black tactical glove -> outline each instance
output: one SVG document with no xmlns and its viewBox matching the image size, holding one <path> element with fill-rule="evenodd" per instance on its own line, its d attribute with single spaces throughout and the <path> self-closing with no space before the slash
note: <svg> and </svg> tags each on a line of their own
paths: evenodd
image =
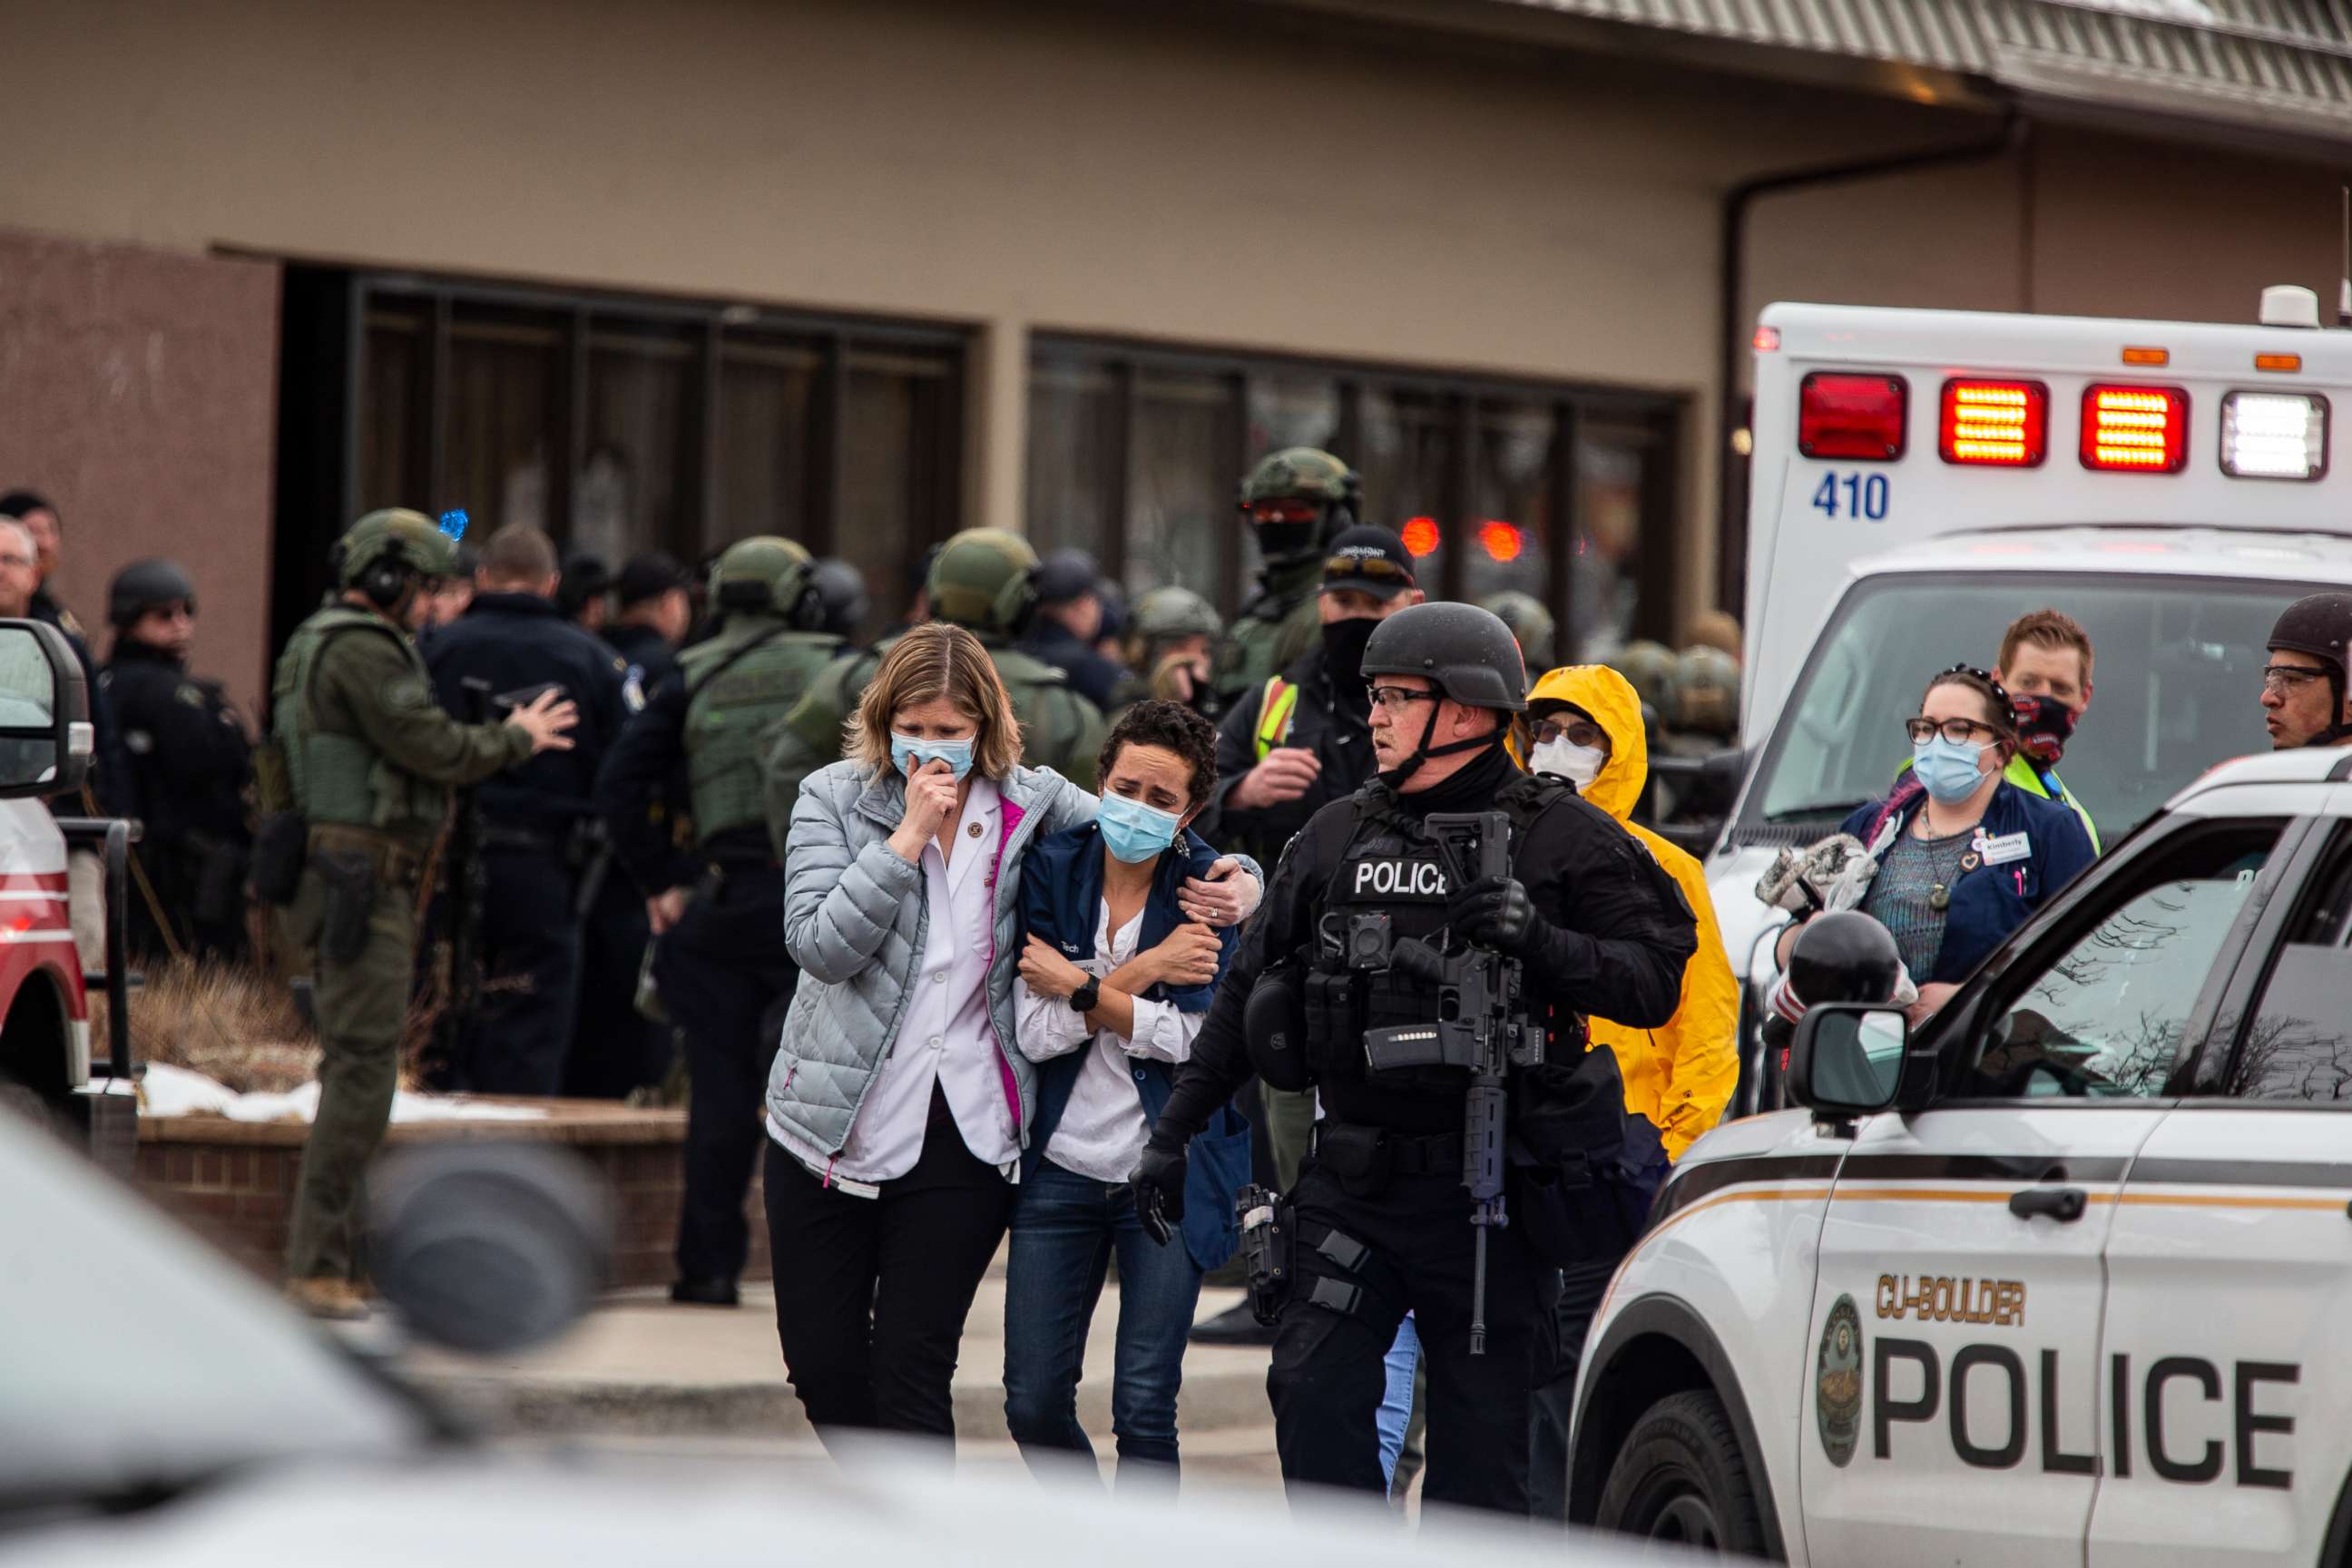
<svg viewBox="0 0 2352 1568">
<path fill-rule="evenodd" d="M 1184 1192 L 1187 1177 L 1187 1141 L 1156 1131 L 1149 1137 L 1129 1180 L 1138 1216 L 1147 1234 L 1159 1245 L 1167 1246 L 1184 1215 Z"/>
<path fill-rule="evenodd" d="M 1467 887 L 1445 914 L 1445 925 L 1471 942 L 1522 958 L 1541 925 L 1524 884 L 1514 879 L 1496 879 L 1476 882 Z"/>
</svg>

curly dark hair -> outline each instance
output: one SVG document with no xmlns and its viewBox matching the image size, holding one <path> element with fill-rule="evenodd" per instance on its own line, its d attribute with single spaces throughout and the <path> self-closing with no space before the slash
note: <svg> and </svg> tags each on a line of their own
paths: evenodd
<svg viewBox="0 0 2352 1568">
<path fill-rule="evenodd" d="M 1186 705 L 1170 700 L 1148 700 L 1132 705 L 1111 730 L 1098 755 L 1097 776 L 1107 780 L 1120 752 L 1130 744 L 1154 746 L 1172 752 L 1191 765 L 1189 805 L 1196 809 L 1207 802 L 1216 784 L 1216 727 Z"/>
</svg>

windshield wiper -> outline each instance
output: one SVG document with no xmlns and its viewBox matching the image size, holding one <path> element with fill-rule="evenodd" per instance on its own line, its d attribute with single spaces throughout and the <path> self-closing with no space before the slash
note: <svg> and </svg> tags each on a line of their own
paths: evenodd
<svg viewBox="0 0 2352 1568">
<path fill-rule="evenodd" d="M 1841 820 L 1871 802 L 1873 797 L 1811 802 L 1767 813 L 1764 819 L 1774 824 L 1798 818 L 1826 817 Z"/>
</svg>

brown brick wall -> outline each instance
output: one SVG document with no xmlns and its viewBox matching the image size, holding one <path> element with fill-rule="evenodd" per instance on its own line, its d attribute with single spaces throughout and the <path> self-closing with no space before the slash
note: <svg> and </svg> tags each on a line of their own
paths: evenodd
<svg viewBox="0 0 2352 1568">
<path fill-rule="evenodd" d="M 274 1280 L 280 1269 L 301 1154 L 300 1126 L 249 1124 L 192 1117 L 142 1121 L 133 1177 L 140 1189 L 254 1273 Z M 443 1124 L 395 1129 L 392 1142 L 433 1136 L 518 1136 L 568 1143 L 604 1176 L 615 1203 L 615 1244 L 611 1283 L 615 1288 L 667 1285 L 673 1277 L 672 1255 L 681 1192 L 684 1115 L 675 1111 L 627 1111 L 601 1107 L 558 1110 L 547 1121 L 525 1124 Z M 766 1279 L 770 1268 L 761 1190 L 756 1170 L 747 1205 L 751 1244 L 745 1279 Z"/>
</svg>

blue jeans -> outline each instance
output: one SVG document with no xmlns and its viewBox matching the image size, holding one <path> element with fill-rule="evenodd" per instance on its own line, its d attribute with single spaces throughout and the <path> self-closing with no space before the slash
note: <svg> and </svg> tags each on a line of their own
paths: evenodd
<svg viewBox="0 0 2352 1568">
<path fill-rule="evenodd" d="M 1176 1411 L 1183 1354 L 1202 1279 L 1180 1236 L 1159 1247 L 1143 1231 L 1126 1184 L 1105 1184 L 1074 1173 L 1046 1159 L 1020 1187 L 1013 1215 L 1006 1289 L 1006 1416 L 1011 1434 L 1032 1458 L 1041 1451 L 1094 1452 L 1076 1410 L 1087 1331 L 1104 1284 L 1109 1257 L 1117 1250 L 1120 1289 L 1112 1400 L 1120 1485 L 1172 1483 L 1178 1458 Z"/>
<path fill-rule="evenodd" d="M 1377 1419 L 1381 1460 L 1384 1481 L 1393 1489 L 1397 1462 L 1403 1447 L 1412 1412 L 1421 1348 L 1414 1319 L 1409 1312 L 1401 1322 L 1394 1343 L 1385 1356 L 1385 1387 Z"/>
</svg>

